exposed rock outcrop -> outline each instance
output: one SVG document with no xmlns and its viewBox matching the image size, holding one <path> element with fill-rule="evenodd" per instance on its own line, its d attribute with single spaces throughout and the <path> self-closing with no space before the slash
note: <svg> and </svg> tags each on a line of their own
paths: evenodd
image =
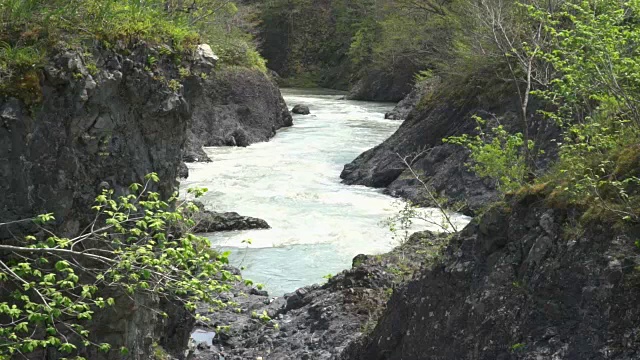
<svg viewBox="0 0 640 360">
<path fill-rule="evenodd" d="M 391 72 L 377 70 L 373 70 L 368 72 L 352 85 L 346 98 L 350 100 L 383 101 L 396 102 L 401 100 L 412 91 L 413 77 L 414 71 L 403 67 L 399 67 Z"/>
<path fill-rule="evenodd" d="M 353 268 L 335 276 L 323 285 L 314 285 L 302 288 L 281 298 L 271 299 L 265 293 L 239 283 L 224 299 L 238 305 L 210 315 L 204 308 L 201 312 L 214 320 L 210 323 L 201 323 L 202 328 L 214 329 L 218 326 L 230 326 L 215 336 L 211 344 L 202 345 L 195 353 L 193 360 L 246 359 L 328 359 L 336 358 L 346 346 L 359 337 L 363 331 L 371 331 L 393 288 L 404 281 L 410 279 L 414 271 L 433 260 L 438 251 L 447 242 L 445 237 L 426 232 L 415 234 L 402 246 L 387 254 L 379 256 L 358 255 L 354 260 Z M 267 322 L 256 317 L 264 312 L 274 321 Z"/>
<path fill-rule="evenodd" d="M 245 69 L 227 69 L 214 72 L 205 79 L 193 75 L 185 80 L 185 98 L 191 105 L 192 114 L 187 132 L 187 141 L 183 157 L 186 162 L 210 161 L 201 147 L 206 146 L 238 146 L 245 147 L 256 142 L 266 141 L 275 135 L 277 129 L 293 125 L 291 116 L 277 86 L 264 74 L 258 71 Z"/>
<path fill-rule="evenodd" d="M 462 147 L 443 143 L 442 139 L 449 136 L 474 133 L 477 125 L 471 116 L 477 114 L 503 125 L 513 131 L 521 131 L 518 115 L 519 102 L 512 92 L 507 90 L 503 93 L 484 93 L 481 84 L 469 83 L 456 85 L 464 91 L 453 92 L 450 87 L 442 86 L 433 90 L 428 101 L 423 101 L 424 107 L 414 110 L 393 135 L 380 145 L 363 153 L 352 162 L 344 167 L 341 177 L 346 184 L 357 184 L 386 189 L 389 194 L 409 199 L 419 204 L 432 205 L 422 186 L 411 174 L 403 163 L 400 157 L 407 157 L 413 168 L 439 196 L 447 198 L 450 204 L 464 202 L 463 212 L 471 214 L 499 198 L 494 182 L 477 177 L 466 165 L 469 155 L 467 150 Z M 556 126 L 550 122 L 534 118 L 531 122 L 529 131 L 545 151 L 545 159 L 541 159 L 540 168 L 545 168 L 547 160 L 552 158 L 556 152 L 556 145 L 552 140 L 558 137 L 559 132 Z"/>
<path fill-rule="evenodd" d="M 539 198 L 532 196 L 510 207 L 502 206 L 493 208 L 477 222 L 470 225 L 452 240 L 445 252 L 441 265 L 418 273 L 414 280 L 394 293 L 380 322 L 371 334 L 349 348 L 343 355 L 344 360 L 419 359 L 428 354 L 430 359 L 587 359 L 635 360 L 640 352 L 640 309 L 636 305 L 640 295 L 640 257 L 634 243 L 640 233 L 638 228 L 616 233 L 608 226 L 595 223 L 580 231 L 576 228 L 573 211 L 543 207 Z"/>
<path fill-rule="evenodd" d="M 88 210 L 102 189 L 109 188 L 120 194 L 132 183 L 142 183 L 146 174 L 155 172 L 162 181 L 157 185 L 151 184 L 150 189 L 168 198 L 178 187 L 177 177 L 187 175 L 189 169 L 181 165 L 184 145 L 190 129 L 200 135 L 233 133 L 236 144 L 267 140 L 280 127 L 291 123 L 291 118 L 277 88 L 263 74 L 242 70 L 214 73 L 215 58 L 203 47 L 192 57 L 187 53 L 179 66 L 166 50 L 141 43 L 124 48 L 117 44 L 114 49 L 94 47 L 90 54 L 83 49 L 54 49 L 34 91 L 41 91 L 42 104 L 28 106 L 17 98 L 0 98 L 0 192 L 0 223 L 26 219 L 42 213 L 53 213 L 58 222 L 54 225 L 60 235 L 78 234 L 93 216 Z M 149 360 L 156 344 L 172 356 L 182 360 L 194 319 L 183 308 L 157 297 L 142 295 L 131 298 L 120 293 L 105 294 L 116 299 L 116 306 L 95 314 L 89 330 L 96 343 L 110 342 L 116 349 L 123 345 L 130 350 L 129 359 Z M 268 227 L 262 220 L 241 217 L 236 214 L 204 214 L 214 216 L 206 226 L 207 231 L 231 228 Z M 79 354 L 91 359 L 121 359 L 117 350 L 106 354 L 90 348 L 79 348 Z M 14 224 L 0 227 L 0 242 L 33 229 Z M 166 320 L 152 309 L 160 309 L 170 315 Z M 182 78 L 185 69 L 190 70 L 191 76 Z M 149 65 L 149 57 L 155 58 L 154 65 Z M 191 143 L 202 138 L 191 136 Z M 35 353 L 41 359 L 45 354 Z"/>
<path fill-rule="evenodd" d="M 181 94 L 169 88 L 164 82 L 153 80 L 157 75 L 145 69 L 146 58 L 155 52 L 145 45 L 134 49 L 131 55 L 126 57 L 109 51 L 96 51 L 91 57 L 98 70 L 90 73 L 86 66 L 90 60 L 81 52 L 63 50 L 53 57 L 41 76 L 42 105 L 30 108 L 16 98 L 0 99 L 0 190 L 4 194 L 0 203 L 0 218 L 4 220 L 24 219 L 39 213 L 52 212 L 63 226 L 62 233 L 77 233 L 81 225 L 92 214 L 86 214 L 102 187 L 109 187 L 119 192 L 131 183 L 140 182 L 147 173 L 156 172 L 162 180 L 158 189 L 166 197 L 177 188 L 176 178 L 189 117 L 189 106 Z M 173 65 L 159 63 L 155 72 L 169 74 L 176 70 Z"/>
<path fill-rule="evenodd" d="M 415 84 L 412 91 L 406 96 L 395 106 L 393 110 L 385 114 L 385 119 L 398 120 L 405 120 L 409 115 L 409 113 L 415 109 L 423 98 L 433 91 L 439 80 L 438 78 L 433 78 Z"/>
</svg>

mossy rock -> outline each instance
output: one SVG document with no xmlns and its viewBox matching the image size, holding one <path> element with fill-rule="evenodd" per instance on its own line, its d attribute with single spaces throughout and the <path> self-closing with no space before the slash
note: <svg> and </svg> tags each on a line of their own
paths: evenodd
<svg viewBox="0 0 640 360">
<path fill-rule="evenodd" d="M 616 168 L 614 172 L 614 175 L 619 178 L 627 178 L 635 176 L 640 176 L 640 144 L 636 144 L 627 147 L 623 149 L 617 157 L 616 162 Z"/>
<path fill-rule="evenodd" d="M 4 85 L 0 84 L 0 95 L 11 96 L 23 100 L 25 104 L 30 105 L 39 104 L 42 100 L 42 91 L 40 81 L 41 76 L 39 70 L 30 70 L 16 76 Z"/>
</svg>

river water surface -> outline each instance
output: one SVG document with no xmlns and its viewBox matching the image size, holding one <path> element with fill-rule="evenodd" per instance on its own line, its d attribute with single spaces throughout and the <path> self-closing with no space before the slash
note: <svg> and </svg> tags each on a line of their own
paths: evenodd
<svg viewBox="0 0 640 360">
<path fill-rule="evenodd" d="M 213 162 L 190 164 L 190 178 L 182 184 L 183 188 L 195 186 L 208 187 L 209 191 L 202 200 L 208 208 L 217 211 L 234 211 L 244 215 L 265 219 L 273 229 L 210 234 L 214 248 L 232 249 L 231 261 L 234 265 L 243 267 L 243 277 L 263 284 L 272 296 L 279 296 L 303 286 L 324 281 L 324 275 L 334 274 L 350 267 L 352 258 L 358 254 L 374 254 L 386 252 L 397 245 L 384 221 L 398 211 L 398 200 L 383 194 L 380 190 L 357 186 L 342 185 L 339 176 L 344 166 L 364 151 L 381 143 L 399 127 L 400 121 L 384 120 L 384 113 L 392 109 L 393 104 L 340 100 L 344 94 L 332 91 L 283 89 L 282 93 L 289 107 L 298 104 L 309 105 L 311 116 L 294 116 L 294 126 L 280 131 L 270 142 L 255 144 L 247 148 L 221 147 L 205 149 Z M 464 225 L 469 219 L 462 216 L 455 216 L 454 220 Z M 419 229 L 429 229 L 428 224 L 418 224 Z M 433 210 L 434 221 L 438 221 L 439 214 Z"/>
</svg>

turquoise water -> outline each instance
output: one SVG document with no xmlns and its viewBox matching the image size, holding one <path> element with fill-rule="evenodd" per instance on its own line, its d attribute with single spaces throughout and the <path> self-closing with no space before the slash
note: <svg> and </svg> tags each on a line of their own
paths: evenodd
<svg viewBox="0 0 640 360">
<path fill-rule="evenodd" d="M 325 275 L 339 272 L 350 267 L 352 258 L 359 253 L 372 254 L 387 252 L 397 245 L 383 221 L 398 211 L 398 200 L 382 194 L 381 190 L 341 184 L 339 176 L 344 166 L 364 151 L 381 143 L 397 129 L 401 122 L 384 119 L 384 113 L 392 109 L 393 104 L 341 100 L 342 94 L 334 91 L 284 89 L 283 94 L 290 108 L 297 104 L 308 105 L 311 111 L 309 116 L 294 116 L 294 126 L 280 131 L 270 142 L 255 144 L 246 148 L 223 147 L 206 149 L 213 163 L 190 164 L 190 178 L 181 186 L 205 186 L 211 191 L 202 199 L 207 207 L 217 211 L 235 211 L 243 215 L 264 218 L 273 229 L 210 234 L 210 238 L 217 249 L 232 249 L 232 264 L 244 267 L 243 276 L 263 285 L 275 297 L 309 284 L 323 282 Z M 464 225 L 470 219 L 456 215 L 455 220 Z M 429 228 L 428 224 L 418 224 L 415 230 Z M 438 222 L 439 213 L 433 211 L 433 219 Z M 251 238 L 251 245 L 243 241 Z"/>
</svg>

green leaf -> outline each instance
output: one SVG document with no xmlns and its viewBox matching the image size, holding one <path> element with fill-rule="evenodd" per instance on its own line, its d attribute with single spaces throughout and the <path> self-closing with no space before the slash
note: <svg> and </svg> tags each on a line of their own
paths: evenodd
<svg viewBox="0 0 640 360">
<path fill-rule="evenodd" d="M 103 343 L 99 345 L 99 351 L 104 352 L 109 352 L 111 348 L 111 345 L 107 343 Z"/>
<path fill-rule="evenodd" d="M 77 349 L 78 348 L 74 345 L 70 343 L 64 343 L 59 346 L 58 350 L 64 353 L 69 353 Z"/>
</svg>

